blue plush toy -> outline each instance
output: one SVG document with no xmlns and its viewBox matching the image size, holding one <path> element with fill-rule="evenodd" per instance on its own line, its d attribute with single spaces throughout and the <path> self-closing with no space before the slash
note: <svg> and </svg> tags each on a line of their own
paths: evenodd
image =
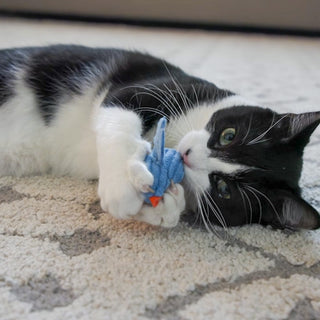
<svg viewBox="0 0 320 320">
<path fill-rule="evenodd" d="M 164 193 L 172 182 L 177 183 L 181 182 L 184 176 L 184 170 L 183 161 L 180 153 L 176 150 L 164 147 L 165 143 L 165 129 L 167 122 L 166 118 L 161 118 L 158 123 L 156 133 L 154 137 L 154 144 L 152 152 L 146 156 L 145 161 L 148 169 L 154 177 L 154 182 L 151 188 L 154 192 L 149 192 L 144 194 L 145 202 L 150 204 L 154 207 L 156 207 L 161 199 Z"/>
</svg>

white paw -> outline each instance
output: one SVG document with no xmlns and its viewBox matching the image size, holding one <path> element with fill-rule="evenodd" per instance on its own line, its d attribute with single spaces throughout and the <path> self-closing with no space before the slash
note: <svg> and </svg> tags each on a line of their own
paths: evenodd
<svg viewBox="0 0 320 320">
<path fill-rule="evenodd" d="M 98 108 L 95 118 L 95 128 L 97 140 L 97 150 L 99 170 L 99 183 L 98 192 L 101 199 L 101 208 L 117 218 L 126 219 L 131 218 L 139 212 L 143 204 L 143 196 L 141 191 L 148 185 L 153 183 L 153 177 L 143 166 L 143 161 L 146 155 L 150 150 L 150 144 L 141 138 L 142 125 L 139 116 L 133 112 L 119 108 L 114 107 L 110 108 Z"/>
<path fill-rule="evenodd" d="M 176 184 L 175 186 L 169 188 L 164 194 L 163 198 L 155 208 L 149 205 L 145 204 L 143 205 L 141 210 L 138 215 L 133 218 L 140 221 L 146 222 L 153 225 L 160 226 L 168 228 L 175 227 L 178 223 L 182 212 L 185 208 L 185 204 L 184 191 L 180 184 Z"/>
<path fill-rule="evenodd" d="M 101 200 L 101 208 L 111 214 L 115 217 L 121 219 L 130 219 L 139 212 L 142 206 L 144 200 L 143 199 L 141 192 L 136 189 L 127 179 L 123 179 L 119 178 L 117 182 L 114 182 L 109 184 L 99 183 L 98 193 Z"/>
<path fill-rule="evenodd" d="M 144 200 L 142 192 L 146 192 L 153 183 L 153 176 L 148 170 L 143 161 L 150 148 L 150 144 L 144 140 L 136 139 L 123 135 L 121 135 L 121 141 L 114 141 L 114 145 L 109 146 L 109 150 L 113 150 L 113 153 L 105 154 L 100 159 L 100 175 L 98 193 L 101 200 L 101 206 L 103 210 L 108 212 L 118 219 L 130 219 L 140 211 Z M 126 148 L 121 147 L 126 146 Z"/>
</svg>

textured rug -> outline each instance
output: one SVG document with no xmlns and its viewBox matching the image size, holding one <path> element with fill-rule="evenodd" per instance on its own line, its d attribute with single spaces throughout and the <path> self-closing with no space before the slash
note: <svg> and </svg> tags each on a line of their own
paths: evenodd
<svg viewBox="0 0 320 320">
<path fill-rule="evenodd" d="M 65 177 L 38 176 L 23 178 L 1 177 L 0 185 L 0 319 L 145 319 L 320 319 L 320 231 L 291 233 L 253 226 L 231 229 L 227 240 L 181 223 L 177 228 L 166 230 L 135 222 L 117 221 L 100 210 L 96 194 L 97 181 L 82 181 Z M 0 47 L 57 43 L 78 43 L 90 45 L 136 48 L 164 57 L 196 75 L 209 79 L 219 85 L 240 93 L 264 105 L 276 108 L 281 111 L 310 111 L 320 109 L 320 40 L 278 36 L 249 35 L 192 31 L 145 29 L 133 27 L 1 19 L 0 24 Z M 318 128 L 306 152 L 302 182 L 304 197 L 320 210 L 320 132 Z"/>
</svg>

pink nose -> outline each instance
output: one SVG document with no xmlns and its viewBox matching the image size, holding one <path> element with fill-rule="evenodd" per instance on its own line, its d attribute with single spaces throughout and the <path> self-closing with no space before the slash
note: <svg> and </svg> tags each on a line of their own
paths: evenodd
<svg viewBox="0 0 320 320">
<path fill-rule="evenodd" d="M 183 160 L 186 164 L 188 161 L 188 157 L 185 153 L 183 156 Z"/>
<path fill-rule="evenodd" d="M 189 161 L 188 156 L 190 152 L 190 149 L 189 149 L 182 155 L 183 161 L 189 168 L 190 166 L 190 165 Z"/>
</svg>

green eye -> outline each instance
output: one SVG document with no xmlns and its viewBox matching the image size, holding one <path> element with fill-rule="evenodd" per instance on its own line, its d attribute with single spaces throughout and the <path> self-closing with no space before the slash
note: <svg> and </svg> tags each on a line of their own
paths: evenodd
<svg viewBox="0 0 320 320">
<path fill-rule="evenodd" d="M 220 136 L 220 140 L 219 141 L 221 146 L 225 146 L 231 143 L 235 137 L 236 133 L 236 130 L 233 128 L 228 128 L 224 130 L 223 131 Z"/>
<path fill-rule="evenodd" d="M 224 180 L 220 179 L 218 179 L 216 183 L 217 188 L 218 192 L 218 196 L 224 199 L 229 199 L 231 198 L 231 194 L 229 188 L 227 184 Z"/>
</svg>

